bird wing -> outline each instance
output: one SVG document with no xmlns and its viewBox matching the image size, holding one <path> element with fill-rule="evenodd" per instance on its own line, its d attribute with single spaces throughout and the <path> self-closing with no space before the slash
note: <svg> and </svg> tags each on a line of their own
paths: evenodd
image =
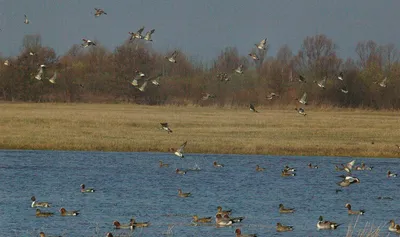
<svg viewBox="0 0 400 237">
<path fill-rule="evenodd" d="M 144 26 L 138 30 L 137 33 L 140 34 L 142 33 L 145 27 Z"/>
<path fill-rule="evenodd" d="M 182 153 L 187 143 L 187 141 L 185 141 L 178 149 L 177 151 L 181 153 L 181 151 Z"/>
<path fill-rule="evenodd" d="M 146 80 L 139 89 L 140 91 L 144 91 L 146 86 L 147 86 L 147 80 Z"/>
<path fill-rule="evenodd" d="M 305 92 L 301 98 L 301 100 L 305 102 L 307 98 L 307 93 Z"/>
<path fill-rule="evenodd" d="M 355 163 L 355 160 L 351 160 L 353 161 L 347 163 L 346 166 L 347 168 L 351 170 L 353 167 Z"/>
<path fill-rule="evenodd" d="M 263 39 L 261 42 L 260 40 L 260 45 L 264 46 L 265 44 L 266 46 L 267 38 Z"/>
<path fill-rule="evenodd" d="M 255 108 L 253 104 L 250 104 L 250 109 L 255 110 Z"/>
</svg>

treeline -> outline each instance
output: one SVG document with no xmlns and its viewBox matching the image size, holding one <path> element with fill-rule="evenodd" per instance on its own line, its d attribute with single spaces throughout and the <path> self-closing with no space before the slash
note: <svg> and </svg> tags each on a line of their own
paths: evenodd
<svg viewBox="0 0 400 237">
<path fill-rule="evenodd" d="M 247 55 L 240 56 L 236 48 L 230 47 L 223 49 L 211 65 L 206 66 L 200 62 L 193 62 L 182 52 L 178 50 L 177 63 L 171 63 L 165 58 L 173 52 L 164 55 L 152 49 L 151 44 L 140 41 L 126 41 L 111 52 L 96 42 L 96 46 L 84 47 L 74 44 L 65 55 L 57 55 L 52 48 L 42 46 L 40 35 L 28 35 L 24 37 L 20 55 L 13 58 L 1 58 L 0 73 L 0 99 L 6 101 L 49 102 L 77 102 L 116 103 L 123 102 L 154 105 L 173 104 L 189 104 L 230 106 L 254 104 L 258 106 L 272 104 L 294 104 L 296 98 L 300 98 L 303 93 L 307 91 L 309 104 L 345 107 L 354 107 L 400 109 L 400 81 L 396 78 L 400 76 L 399 52 L 393 44 L 379 45 L 372 41 L 359 42 L 355 49 L 357 59 L 342 59 L 337 56 L 337 47 L 333 41 L 324 35 L 317 35 L 304 39 L 300 49 L 296 54 L 286 45 L 282 46 L 275 56 L 268 56 L 268 50 L 260 50 L 254 47 L 253 51 L 260 59 L 256 61 Z M 159 86 L 149 83 L 143 92 L 130 84 L 137 74 L 136 70 L 143 72 L 148 78 L 161 74 Z M 34 79 L 42 63 L 47 66 L 40 80 Z M 327 77 L 325 89 L 319 87 L 315 83 Z M 379 83 L 387 76 L 387 87 L 380 87 Z M 265 99 L 272 91 L 278 95 L 271 100 Z M 239 65 L 243 65 L 243 75 L 235 72 Z M 221 80 L 220 74 L 226 73 L 230 80 Z M 57 72 L 56 84 L 48 81 Z M 205 100 L 201 99 L 207 93 L 216 95 Z M 306 84 L 298 81 L 300 75 L 306 79 Z M 339 72 L 343 72 L 343 81 L 337 79 Z M 348 89 L 347 94 L 340 91 L 344 87 Z"/>
</svg>

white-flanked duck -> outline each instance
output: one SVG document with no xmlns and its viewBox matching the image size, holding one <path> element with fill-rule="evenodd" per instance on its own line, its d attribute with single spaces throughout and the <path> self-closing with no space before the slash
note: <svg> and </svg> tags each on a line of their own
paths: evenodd
<svg viewBox="0 0 400 237">
<path fill-rule="evenodd" d="M 60 208 L 60 210 L 59 210 L 61 214 L 61 216 L 75 216 L 79 215 L 79 210 L 76 210 L 68 211 L 64 208 Z"/>
<path fill-rule="evenodd" d="M 281 176 L 286 177 L 295 176 L 296 174 L 286 170 L 282 170 L 281 172 Z"/>
<path fill-rule="evenodd" d="M 247 54 L 255 61 L 258 61 L 259 59 L 259 58 L 256 53 L 251 53 Z"/>
<path fill-rule="evenodd" d="M 184 158 L 184 154 L 183 153 L 184 149 L 187 144 L 187 141 L 186 141 L 173 153 L 176 155 L 181 158 Z"/>
<path fill-rule="evenodd" d="M 306 80 L 304 76 L 300 75 L 298 77 L 298 81 L 304 83 L 306 83 Z"/>
<path fill-rule="evenodd" d="M 396 173 L 392 173 L 389 169 L 387 172 L 387 177 L 397 177 L 397 174 Z"/>
<path fill-rule="evenodd" d="M 144 26 L 137 31 L 138 32 L 127 32 L 131 35 L 130 40 L 131 41 L 137 39 L 141 39 L 143 38 L 142 33 L 144 29 Z"/>
<path fill-rule="evenodd" d="M 216 161 L 214 161 L 213 164 L 214 167 L 219 168 L 224 167 L 224 165 L 219 163 Z"/>
<path fill-rule="evenodd" d="M 355 160 L 353 160 L 349 162 L 345 165 L 342 165 L 344 170 L 349 173 L 351 173 L 352 170 L 354 166 L 355 162 Z"/>
<path fill-rule="evenodd" d="M 86 189 L 85 184 L 81 184 L 80 187 L 81 187 L 80 190 L 81 193 L 91 193 L 95 192 L 95 189 L 91 188 L 87 188 Z"/>
<path fill-rule="evenodd" d="M 38 73 L 36 74 L 35 79 L 40 80 L 42 79 L 42 76 L 44 72 L 44 69 L 47 67 L 43 64 L 41 65 L 40 66 L 38 70 Z"/>
<path fill-rule="evenodd" d="M 146 79 L 143 83 L 138 89 L 139 90 L 142 92 L 144 92 L 148 82 L 147 81 Z"/>
<path fill-rule="evenodd" d="M 161 129 L 166 131 L 169 133 L 167 134 L 174 132 L 169 128 L 168 123 L 160 123 L 161 125 Z"/>
<path fill-rule="evenodd" d="M 177 58 L 178 52 L 179 51 L 174 51 L 169 58 L 168 56 L 164 57 L 170 62 L 173 63 L 177 63 L 176 56 Z"/>
<path fill-rule="evenodd" d="M 107 15 L 107 13 L 102 9 L 98 8 L 94 8 L 95 10 L 95 14 L 94 12 L 95 17 L 98 17 L 102 15 L 102 14 Z"/>
<path fill-rule="evenodd" d="M 83 46 L 85 48 L 91 46 L 96 46 L 96 44 L 92 41 L 88 39 L 83 38 L 82 41 L 84 42 L 80 45 Z"/>
<path fill-rule="evenodd" d="M 27 15 L 24 15 L 24 22 L 25 24 L 29 24 L 30 22 L 28 18 L 27 19 Z"/>
<path fill-rule="evenodd" d="M 181 170 L 178 168 L 177 167 L 175 173 L 178 174 L 182 175 L 186 174 L 186 171 L 182 170 Z"/>
<path fill-rule="evenodd" d="M 321 230 L 325 230 L 329 229 L 327 230 L 337 229 L 338 225 L 339 226 L 341 225 L 334 222 L 329 221 L 325 221 L 323 220 L 323 216 L 321 216 L 320 215 L 319 220 L 317 223 L 317 228 Z"/>
<path fill-rule="evenodd" d="M 349 92 L 346 86 L 342 86 L 340 89 L 342 93 L 348 94 L 347 93 Z"/>
<path fill-rule="evenodd" d="M 399 226 L 400 228 L 399 224 L 396 224 L 394 220 L 390 220 L 389 223 L 388 231 L 389 230 L 391 232 L 399 232 L 400 234 Z"/>
<path fill-rule="evenodd" d="M 340 72 L 338 76 L 336 77 L 340 80 L 343 81 L 344 77 L 343 72 Z"/>
<path fill-rule="evenodd" d="M 257 237 L 257 234 L 242 234 L 241 229 L 237 228 L 235 231 L 236 237 Z"/>
<path fill-rule="evenodd" d="M 351 215 L 362 215 L 366 212 L 363 210 L 361 210 L 355 211 L 351 209 L 351 205 L 350 203 L 346 203 L 345 206 L 348 210 L 348 214 Z"/>
<path fill-rule="evenodd" d="M 304 109 L 305 108 L 300 108 L 302 107 L 298 108 L 295 108 L 296 111 L 300 114 L 304 116 L 306 116 L 307 115 Z"/>
<path fill-rule="evenodd" d="M 366 170 L 372 170 L 373 168 L 373 166 L 370 167 L 366 166 L 364 162 L 363 163 L 362 161 L 361 166 L 357 166 L 355 169 L 359 171 Z"/>
<path fill-rule="evenodd" d="M 253 104 L 250 104 L 249 107 L 250 111 L 258 113 L 259 111 L 256 110 Z"/>
<path fill-rule="evenodd" d="M 215 219 L 216 224 L 218 227 L 227 226 L 231 226 L 233 223 L 230 219 L 222 217 L 222 215 L 220 214 L 216 214 Z"/>
<path fill-rule="evenodd" d="M 318 165 L 312 165 L 310 162 L 308 165 L 308 168 L 310 168 L 313 169 L 311 168 L 318 169 L 319 168 Z"/>
<path fill-rule="evenodd" d="M 284 232 L 293 231 L 293 226 L 289 226 L 283 225 L 282 224 L 278 222 L 276 225 L 276 231 L 279 232 Z"/>
<path fill-rule="evenodd" d="M 360 179 L 355 177 L 349 176 L 338 176 L 340 177 L 344 177 L 342 181 L 338 182 L 337 184 L 342 187 L 347 187 L 351 185 L 351 184 L 360 183 Z"/>
<path fill-rule="evenodd" d="M 146 32 L 145 37 L 144 35 L 144 40 L 149 41 L 153 41 L 151 37 L 152 35 L 155 31 L 155 29 L 151 29 L 153 30 Z"/>
<path fill-rule="evenodd" d="M 284 168 L 285 171 L 291 172 L 295 172 L 297 170 L 295 168 L 289 167 L 287 164 Z"/>
<path fill-rule="evenodd" d="M 239 74 L 243 74 L 244 70 L 243 69 L 243 64 L 239 65 L 235 70 L 235 72 Z"/>
<path fill-rule="evenodd" d="M 266 50 L 267 40 L 267 38 L 264 39 L 260 41 L 260 43 L 254 45 L 259 49 L 262 50 Z"/>
<path fill-rule="evenodd" d="M 57 72 L 54 72 L 53 76 L 49 79 L 49 82 L 53 84 L 55 84 L 55 82 L 57 78 Z"/>
<path fill-rule="evenodd" d="M 300 100 L 297 101 L 300 103 L 306 105 L 308 104 L 307 99 L 307 92 L 304 92 L 304 93 L 300 99 Z"/>
<path fill-rule="evenodd" d="M 131 223 L 123 224 L 122 224 L 118 221 L 114 221 L 113 224 L 114 225 L 116 229 L 129 229 L 133 230 L 133 227 Z"/>
<path fill-rule="evenodd" d="M 31 198 L 32 203 L 31 206 L 32 208 L 39 207 L 46 207 L 46 208 L 50 207 L 50 204 L 52 203 L 46 202 L 38 202 L 37 203 L 36 198 L 37 197 L 33 196 Z"/>
<path fill-rule="evenodd" d="M 285 208 L 283 204 L 279 204 L 279 213 L 294 213 L 295 211 L 295 209 L 293 208 Z"/>
</svg>

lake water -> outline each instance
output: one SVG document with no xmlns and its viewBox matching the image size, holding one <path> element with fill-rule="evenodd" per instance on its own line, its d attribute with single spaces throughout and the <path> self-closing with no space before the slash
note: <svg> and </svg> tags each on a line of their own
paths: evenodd
<svg viewBox="0 0 400 237">
<path fill-rule="evenodd" d="M 183 160 L 172 154 L 164 153 L 71 152 L 61 151 L 16 151 L 2 150 L 0 154 L 0 236 L 38 236 L 40 230 L 51 236 L 103 236 L 110 231 L 116 236 L 130 232 L 126 230 L 114 230 L 112 223 L 114 219 L 127 224 L 132 216 L 139 222 L 150 221 L 151 227 L 136 229 L 132 236 L 163 236 L 171 225 L 173 236 L 235 236 L 234 231 L 236 227 L 242 228 L 242 233 L 256 233 L 260 236 L 346 236 L 348 224 L 355 221 L 356 217 L 348 215 L 344 204 L 350 201 L 354 210 L 365 209 L 366 213 L 358 219 L 357 229 L 362 229 L 368 222 L 382 227 L 381 236 L 388 236 L 387 223 L 391 218 L 400 223 L 399 178 L 386 178 L 387 169 L 400 172 L 400 159 L 367 159 L 355 158 L 358 165 L 362 160 L 369 166 L 374 166 L 373 171 L 356 171 L 352 172 L 362 181 L 347 188 L 340 188 L 336 183 L 342 178 L 336 177 L 344 172 L 334 171 L 335 164 L 350 162 L 353 158 L 256 156 L 244 155 L 219 155 L 187 154 Z M 193 215 L 214 217 L 218 205 L 226 209 L 233 209 L 232 216 L 245 216 L 244 221 L 231 227 L 217 228 L 213 226 L 190 226 Z M 40 201 L 52 202 L 52 207 L 41 210 L 54 212 L 55 216 L 44 218 L 35 218 L 35 208 L 30 207 L 32 194 Z M 343 225 L 332 231 L 317 231 L 316 224 L 320 215 Z M 295 177 L 281 177 L 280 172 L 286 164 L 297 169 Z M 294 232 L 276 233 L 275 226 L 277 222 L 294 226 Z M 68 210 L 80 210 L 80 215 L 75 217 L 61 217 L 58 211 L 62 206 Z M 277 206 L 281 203 L 296 210 L 295 214 L 279 214 Z M 189 171 L 185 176 L 174 173 L 176 168 L 188 169 L 196 166 L 200 167 L 202 171 Z M 95 193 L 82 194 L 79 187 L 81 183 L 96 189 Z M 191 198 L 178 198 L 177 193 L 178 188 L 193 194 Z M 212 164 L 214 160 L 224 164 L 224 168 L 214 168 Z M 159 159 L 171 165 L 167 168 L 159 168 Z M 318 165 L 320 169 L 309 169 L 306 165 L 310 162 Z M 255 172 L 256 164 L 266 168 L 266 172 Z M 393 200 L 376 199 L 380 196 L 390 196 Z M 344 191 L 336 193 L 336 188 Z"/>
</svg>

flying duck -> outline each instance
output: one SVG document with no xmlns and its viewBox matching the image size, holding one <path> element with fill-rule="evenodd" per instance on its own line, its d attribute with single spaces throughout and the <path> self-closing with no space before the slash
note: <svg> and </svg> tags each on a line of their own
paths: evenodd
<svg viewBox="0 0 400 237">
<path fill-rule="evenodd" d="M 24 15 L 24 19 L 25 17 L 24 22 L 25 24 L 29 24 L 30 22 L 26 15 Z"/>
<path fill-rule="evenodd" d="M 183 153 L 184 149 L 187 144 L 187 141 L 186 141 L 173 153 L 176 155 L 181 158 L 184 158 L 184 154 Z"/>
<path fill-rule="evenodd" d="M 88 39 L 83 38 L 82 41 L 84 42 L 80 45 L 86 48 L 87 47 L 92 46 L 96 46 L 96 44 L 92 41 Z"/>
<path fill-rule="evenodd" d="M 338 225 L 339 226 L 341 225 L 334 222 L 328 221 L 324 221 L 322 215 L 321 217 L 320 215 L 319 220 L 317 223 L 317 228 L 321 230 L 333 229 L 337 229 Z"/>
<path fill-rule="evenodd" d="M 102 15 L 102 14 L 107 15 L 106 11 L 105 13 L 104 10 L 98 8 L 94 8 L 95 10 L 95 15 L 94 13 L 95 17 L 98 17 Z"/>
<path fill-rule="evenodd" d="M 243 69 L 243 64 L 239 65 L 235 70 L 235 72 L 239 74 L 243 74 L 244 70 Z"/>
<path fill-rule="evenodd" d="M 342 92 L 346 94 L 349 92 L 346 86 L 343 86 L 340 88 L 341 92 Z"/>
<path fill-rule="evenodd" d="M 348 203 L 346 204 L 345 205 L 345 206 L 348 210 L 348 214 L 351 215 L 362 215 L 366 212 L 364 210 L 354 211 L 351 209 L 351 205 L 352 204 Z"/>
<path fill-rule="evenodd" d="M 142 33 L 144 29 L 144 26 L 137 31 L 138 32 L 127 32 L 131 35 L 130 40 L 131 41 L 137 39 L 141 39 L 143 38 Z"/>
<path fill-rule="evenodd" d="M 288 226 L 282 225 L 282 224 L 278 222 L 276 225 L 276 231 L 278 232 L 282 232 L 293 231 L 293 226 Z"/>
<path fill-rule="evenodd" d="M 265 97 L 269 100 L 271 100 L 275 97 L 279 97 L 280 96 L 275 93 L 273 92 L 271 93 Z"/>
<path fill-rule="evenodd" d="M 36 200 L 35 196 L 32 196 L 31 199 L 32 203 L 31 206 L 32 208 L 37 207 L 46 207 L 46 208 L 50 207 L 50 204 L 52 203 L 44 202 L 36 202 Z"/>
<path fill-rule="evenodd" d="M 9 66 L 9 60 L 5 60 L 4 63 L 5 66 Z"/>
<path fill-rule="evenodd" d="M 351 184 L 360 183 L 360 180 L 358 178 L 349 176 L 346 176 L 343 180 L 337 183 L 339 186 L 343 187 L 347 187 L 351 185 Z M 339 176 L 342 177 L 344 176 Z"/>
<path fill-rule="evenodd" d="M 235 231 L 236 237 L 257 237 L 257 235 L 255 234 L 243 234 L 241 233 L 241 229 L 237 228 Z"/>
<path fill-rule="evenodd" d="M 251 104 L 249 105 L 250 111 L 258 113 L 258 112 L 255 108 L 253 104 Z"/>
<path fill-rule="evenodd" d="M 170 57 L 166 56 L 165 58 L 170 62 L 172 63 L 176 63 L 177 61 L 176 62 L 176 58 L 178 54 L 177 50 L 176 52 L 175 50 Z"/>
<path fill-rule="evenodd" d="M 38 70 L 38 73 L 36 74 L 35 79 L 40 80 L 42 79 L 42 76 L 44 72 L 44 69 L 47 67 L 43 64 L 41 65 L 40 66 Z"/>
<path fill-rule="evenodd" d="M 336 77 L 340 80 L 341 80 L 342 82 L 344 77 L 343 72 L 340 72 L 338 76 Z"/>
<path fill-rule="evenodd" d="M 298 76 L 298 81 L 304 83 L 306 83 L 306 81 L 305 77 L 304 77 L 301 75 Z"/>
<path fill-rule="evenodd" d="M 325 89 L 326 79 L 328 78 L 324 77 L 321 81 L 317 82 L 318 81 L 314 81 L 320 88 Z"/>
<path fill-rule="evenodd" d="M 295 108 L 296 111 L 300 114 L 304 116 L 306 116 L 307 115 L 304 109 L 302 108 Z"/>
<path fill-rule="evenodd" d="M 261 40 L 259 44 L 255 44 L 256 47 L 261 50 L 266 50 L 267 38 L 266 38 L 262 40 Z"/>
<path fill-rule="evenodd" d="M 255 61 L 258 61 L 259 59 L 259 58 L 256 53 L 251 53 L 247 54 Z"/>
<path fill-rule="evenodd" d="M 148 82 L 147 81 L 146 79 L 141 86 L 137 88 L 142 92 L 144 92 Z"/>
<path fill-rule="evenodd" d="M 79 215 L 79 211 L 77 210 L 70 211 L 66 211 L 66 209 L 64 208 L 62 208 L 59 210 L 61 214 L 61 216 L 75 216 Z"/>
<path fill-rule="evenodd" d="M 376 82 L 378 81 L 374 82 L 374 84 L 378 84 L 380 86 L 384 88 L 387 87 L 387 80 L 388 80 L 386 76 L 381 82 Z"/>
<path fill-rule="evenodd" d="M 342 165 L 343 167 L 346 172 L 351 173 L 352 170 L 354 166 L 355 162 L 355 160 L 353 160 L 349 162 L 345 165 Z"/>
<path fill-rule="evenodd" d="M 169 133 L 167 134 L 174 132 L 169 128 L 168 123 L 160 123 L 161 125 L 161 129 L 166 131 Z"/>
<path fill-rule="evenodd" d="M 215 98 L 215 95 L 209 93 L 205 93 L 203 97 L 202 96 L 202 100 L 208 100 L 210 98 Z"/>
<path fill-rule="evenodd" d="M 53 76 L 49 79 L 49 81 L 50 83 L 55 84 L 55 80 L 57 79 L 57 72 L 54 72 Z"/>
<path fill-rule="evenodd" d="M 185 198 L 191 196 L 191 193 L 190 192 L 186 193 L 182 192 L 182 190 L 180 189 L 178 189 L 178 196 L 181 197 Z"/>
<path fill-rule="evenodd" d="M 299 99 L 301 100 L 297 100 L 300 101 L 298 102 L 305 105 L 309 104 L 307 102 L 307 92 L 304 92 L 303 96 Z"/>
<path fill-rule="evenodd" d="M 144 35 L 144 40 L 149 41 L 153 41 L 151 38 L 152 35 L 155 31 L 155 29 L 151 29 L 153 30 L 146 32 L 145 37 Z"/>
</svg>

